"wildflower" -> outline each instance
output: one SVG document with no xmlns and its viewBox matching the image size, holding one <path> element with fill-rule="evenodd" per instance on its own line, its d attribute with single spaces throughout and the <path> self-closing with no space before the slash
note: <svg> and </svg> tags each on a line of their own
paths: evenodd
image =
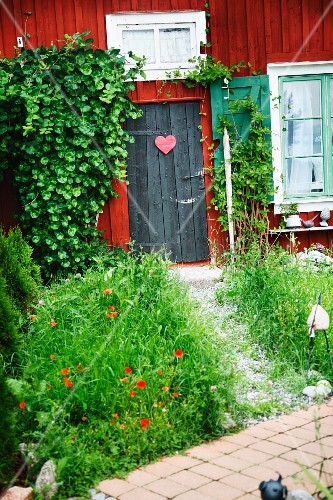
<svg viewBox="0 0 333 500">
<path fill-rule="evenodd" d="M 165 403 L 161 401 L 160 403 L 159 401 L 159 405 L 162 407 L 166 406 L 165 405 Z"/>
<path fill-rule="evenodd" d="M 55 355 L 54 354 L 50 354 L 50 356 L 49 356 L 51 360 L 55 359 Z"/>
<path fill-rule="evenodd" d="M 109 310 L 114 311 L 115 311 L 115 307 L 113 305 L 109 305 L 108 308 Z"/>
<path fill-rule="evenodd" d="M 155 402 L 153 405 L 154 408 L 157 408 L 158 406 L 157 402 L 156 404 Z"/>
<path fill-rule="evenodd" d="M 179 349 L 177 349 L 174 354 L 175 354 L 175 357 L 180 358 L 184 357 L 183 356 L 183 351 Z"/>
<path fill-rule="evenodd" d="M 162 391 L 168 392 L 169 391 L 169 387 L 165 386 L 163 388 L 162 386 Z"/>
<path fill-rule="evenodd" d="M 107 318 L 112 318 L 117 317 L 118 313 L 116 311 L 112 312 L 111 313 L 107 311 L 105 314 Z"/>
<path fill-rule="evenodd" d="M 173 394 L 172 392 L 172 397 L 177 398 L 178 398 L 178 393 L 174 392 Z"/>
<path fill-rule="evenodd" d="M 268 382 L 268 386 L 271 387 L 273 386 L 273 383 L 270 379 Z"/>
<path fill-rule="evenodd" d="M 125 378 L 121 378 L 120 381 L 126 383 L 129 381 L 128 377 L 123 377 Z"/>
<path fill-rule="evenodd" d="M 123 430 L 125 429 L 125 425 L 124 424 L 120 424 L 119 427 L 122 431 Z"/>
<path fill-rule="evenodd" d="M 103 294 L 107 295 L 111 295 L 112 293 L 112 289 L 108 288 L 104 290 L 103 293 Z"/>
<path fill-rule="evenodd" d="M 162 370 L 158 370 L 157 373 L 160 377 L 163 373 L 163 371 Z"/>
<path fill-rule="evenodd" d="M 51 326 L 53 327 L 57 325 L 56 321 L 52 318 L 50 322 Z"/>
<path fill-rule="evenodd" d="M 143 380 L 139 380 L 136 384 L 137 387 L 141 389 L 144 389 L 146 386 L 147 385 L 145 381 Z"/>
<path fill-rule="evenodd" d="M 64 375 L 68 375 L 70 372 L 71 371 L 67 368 L 62 368 L 61 370 L 61 374 Z"/>
<path fill-rule="evenodd" d="M 150 424 L 150 420 L 145 418 L 140 420 L 140 424 L 143 431 L 145 431 Z"/>
<path fill-rule="evenodd" d="M 130 397 L 134 398 L 136 393 L 134 390 L 131 390 L 129 393 Z"/>
<path fill-rule="evenodd" d="M 132 373 L 132 369 L 130 367 L 126 367 L 125 366 L 124 371 L 126 374 L 131 374 Z"/>
<path fill-rule="evenodd" d="M 44 303 L 44 301 L 43 300 L 39 300 L 38 303 L 39 305 L 43 305 Z"/>
<path fill-rule="evenodd" d="M 30 315 L 30 319 L 32 320 L 36 320 L 37 318 L 37 316 L 35 315 Z"/>
<path fill-rule="evenodd" d="M 211 391 L 215 391 L 217 388 L 217 386 L 216 385 L 212 385 L 210 388 Z"/>
<path fill-rule="evenodd" d="M 86 416 L 82 416 L 81 420 L 83 421 L 87 421 L 87 417 Z"/>
<path fill-rule="evenodd" d="M 65 386 L 69 388 L 72 387 L 73 387 L 74 384 L 71 382 L 69 378 L 64 378 L 64 382 Z"/>
<path fill-rule="evenodd" d="M 24 410 L 26 407 L 26 403 L 23 401 L 19 403 L 19 406 L 21 410 Z"/>
<path fill-rule="evenodd" d="M 48 390 L 51 390 L 52 389 L 52 385 L 50 383 L 47 387 Z"/>
<path fill-rule="evenodd" d="M 117 419 L 118 418 L 118 414 L 117 413 L 113 413 L 115 414 L 112 414 L 113 418 Z"/>
</svg>

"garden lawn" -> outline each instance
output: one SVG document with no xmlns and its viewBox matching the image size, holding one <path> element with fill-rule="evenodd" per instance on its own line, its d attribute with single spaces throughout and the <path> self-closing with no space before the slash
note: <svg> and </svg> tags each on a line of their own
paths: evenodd
<svg viewBox="0 0 333 500">
<path fill-rule="evenodd" d="M 58 497 L 82 496 L 101 479 L 115 475 L 122 476 L 135 467 L 156 459 L 161 455 L 170 454 L 206 439 L 224 434 L 225 416 L 234 402 L 233 372 L 227 354 L 221 355 L 222 350 L 209 322 L 203 321 L 201 307 L 195 307 L 188 297 L 186 290 L 169 272 L 168 265 L 158 256 L 145 255 L 136 260 L 129 254 L 114 267 L 90 270 L 83 276 L 78 275 L 53 284 L 38 301 L 30 317 L 31 323 L 21 355 L 22 378 L 10 380 L 11 389 L 16 393 L 21 410 L 20 428 L 22 439 L 40 462 L 30 468 L 29 478 L 31 482 L 46 459 L 53 459 L 57 466 L 57 475 L 60 486 Z"/>
</svg>

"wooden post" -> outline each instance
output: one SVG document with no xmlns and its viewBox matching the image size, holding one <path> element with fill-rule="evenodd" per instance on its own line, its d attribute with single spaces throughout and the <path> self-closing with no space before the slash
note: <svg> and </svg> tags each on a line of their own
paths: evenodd
<svg viewBox="0 0 333 500">
<path fill-rule="evenodd" d="M 227 212 L 229 233 L 229 240 L 230 250 L 233 254 L 234 250 L 234 228 L 232 214 L 232 191 L 231 168 L 231 160 L 229 138 L 228 132 L 226 126 L 224 129 L 223 141 L 224 155 L 226 183 Z"/>
</svg>

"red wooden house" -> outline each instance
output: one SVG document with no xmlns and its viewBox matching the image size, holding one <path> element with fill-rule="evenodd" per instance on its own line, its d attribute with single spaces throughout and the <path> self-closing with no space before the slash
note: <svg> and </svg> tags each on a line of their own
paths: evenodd
<svg viewBox="0 0 333 500">
<path fill-rule="evenodd" d="M 218 114 L 224 111 L 224 90 L 220 81 L 208 89 L 197 87 L 191 89 L 168 82 L 162 86 L 161 80 L 168 80 L 166 72 L 180 67 L 185 70 L 190 66 L 188 59 L 203 51 L 201 42 L 211 41 L 211 54 L 228 66 L 241 60 L 253 65 L 232 82 L 235 91 L 254 96 L 270 116 L 273 146 L 274 182 L 277 189 L 271 212 L 271 225 L 278 227 L 280 221 L 279 204 L 290 200 L 297 201 L 305 220 L 326 207 L 333 209 L 332 125 L 333 121 L 333 2 L 329 0 L 212 0 L 206 3 L 200 0 L 0 0 L 0 49 L 2 56 L 15 57 L 14 47 L 23 44 L 32 47 L 60 42 L 65 34 L 90 30 L 96 46 L 103 49 L 116 45 L 125 53 L 129 50 L 147 57 L 147 81 L 138 81 L 131 98 L 143 108 L 144 114 L 138 121 L 128 121 L 127 127 L 135 137 L 135 145 L 129 146 L 128 169 L 129 186 L 118 183 L 119 198 L 109 201 L 99 219 L 99 225 L 110 243 L 126 246 L 131 237 L 148 250 L 164 245 L 171 251 L 174 259 L 180 262 L 195 262 L 208 260 L 216 247 L 227 247 L 227 233 L 221 230 L 215 209 L 209 207 L 212 194 L 209 190 L 210 145 L 216 138 L 215 127 Z M 0 186 L 0 221 L 7 227 L 14 223 L 13 214 L 17 208 L 10 190 L 9 171 L 5 180 Z M 329 247 L 331 237 L 330 228 L 320 226 L 318 216 L 315 229 L 298 231 L 297 236 L 303 247 L 317 241 Z M 254 70 L 263 76 L 249 76 Z M 170 146 L 170 152 L 163 152 L 163 147 Z"/>
</svg>

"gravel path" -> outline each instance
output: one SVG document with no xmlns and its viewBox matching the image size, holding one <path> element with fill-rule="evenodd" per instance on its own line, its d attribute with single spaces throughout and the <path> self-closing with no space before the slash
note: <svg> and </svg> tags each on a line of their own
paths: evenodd
<svg viewBox="0 0 333 500">
<path fill-rule="evenodd" d="M 239 403 L 249 405 L 255 408 L 260 406 L 264 415 L 266 406 L 274 405 L 276 415 L 293 410 L 298 410 L 312 402 L 299 393 L 290 392 L 290 380 L 270 380 L 271 363 L 257 344 L 250 343 L 246 326 L 240 322 L 235 313 L 235 308 L 227 302 L 220 306 L 215 297 L 217 289 L 223 287 L 221 280 L 222 270 L 217 268 L 211 268 L 207 266 L 185 267 L 177 267 L 174 271 L 188 284 L 191 297 L 202 305 L 204 303 L 203 313 L 213 320 L 214 328 L 219 335 L 228 340 L 228 345 L 234 354 L 235 368 L 239 382 L 237 396 Z M 253 425 L 268 418 L 262 416 L 256 416 L 247 420 L 243 425 Z"/>
</svg>

